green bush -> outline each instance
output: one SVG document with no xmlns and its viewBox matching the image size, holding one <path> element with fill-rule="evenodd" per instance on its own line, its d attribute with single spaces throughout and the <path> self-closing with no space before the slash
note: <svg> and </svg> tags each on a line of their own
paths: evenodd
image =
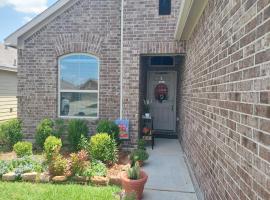
<svg viewBox="0 0 270 200">
<path fill-rule="evenodd" d="M 57 138 L 61 138 L 61 136 L 65 133 L 66 127 L 65 129 L 65 124 L 64 120 L 60 119 L 58 119 L 54 121 L 53 132 L 53 136 L 56 136 Z"/>
<path fill-rule="evenodd" d="M 87 137 L 89 130 L 86 121 L 74 119 L 75 120 L 71 120 L 68 125 L 68 139 L 71 146 L 71 148 L 73 151 L 77 151 L 80 150 L 79 144 L 80 142 L 81 136 Z"/>
<path fill-rule="evenodd" d="M 17 119 L 15 119 L 2 123 L 0 127 L 1 143 L 4 143 L 4 145 L 7 145 L 9 149 L 12 149 L 13 145 L 22 140 L 23 136 L 22 129 L 22 123 L 21 121 Z"/>
<path fill-rule="evenodd" d="M 109 164 L 117 162 L 118 154 L 117 146 L 115 140 L 110 137 L 107 133 L 100 133 L 93 136 L 91 137 L 90 142 L 90 152 L 93 159 L 99 160 L 105 163 Z"/>
<path fill-rule="evenodd" d="M 57 138 L 54 136 L 50 136 L 45 140 L 44 147 L 44 151 L 47 161 L 50 162 L 53 158 L 53 157 L 58 155 L 62 146 L 62 144 L 61 139 Z"/>
<path fill-rule="evenodd" d="M 132 166 L 138 161 L 144 161 L 148 159 L 149 157 L 149 155 L 146 150 L 141 149 L 137 149 L 133 151 L 130 156 L 130 161 L 131 159 Z"/>
<path fill-rule="evenodd" d="M 100 161 L 96 160 L 93 160 L 92 162 L 85 171 L 83 175 L 86 176 L 90 177 L 95 176 L 101 176 L 105 177 L 107 174 L 107 169 L 105 164 Z"/>
<path fill-rule="evenodd" d="M 53 130 L 54 132 L 53 128 L 54 124 L 53 120 L 49 119 L 45 119 L 41 121 L 38 125 L 36 131 L 36 144 L 37 144 L 39 148 L 43 148 L 45 140 L 50 136 L 53 135 Z"/>
<path fill-rule="evenodd" d="M 89 142 L 87 138 L 85 136 L 81 135 L 80 141 L 78 147 L 79 145 L 79 150 L 84 150 L 88 152 L 89 154 Z"/>
<path fill-rule="evenodd" d="M 49 169 L 50 175 L 55 176 L 61 176 L 65 175 L 67 168 L 68 161 L 59 154 L 60 155 L 55 156 L 52 160 L 49 165 Z"/>
<path fill-rule="evenodd" d="M 119 143 L 119 127 L 112 121 L 106 120 L 103 120 L 99 121 L 99 122 L 97 126 L 97 133 L 107 133 L 114 138 L 117 143 Z"/>
<path fill-rule="evenodd" d="M 20 157 L 28 156 L 32 155 L 32 143 L 28 142 L 19 142 L 17 143 L 13 146 L 14 153 L 15 152 L 19 158 Z"/>
<path fill-rule="evenodd" d="M 0 178 L 5 174 L 11 171 L 12 169 L 9 161 L 4 161 L 0 160 Z"/>
</svg>

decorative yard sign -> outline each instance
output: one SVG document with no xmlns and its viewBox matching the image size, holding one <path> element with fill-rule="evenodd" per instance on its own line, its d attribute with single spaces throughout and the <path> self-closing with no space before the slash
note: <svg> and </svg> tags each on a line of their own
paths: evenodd
<svg viewBox="0 0 270 200">
<path fill-rule="evenodd" d="M 115 122 L 118 126 L 120 131 L 119 134 L 119 136 L 120 140 L 128 140 L 130 139 L 129 132 L 129 121 L 127 120 L 119 120 L 121 119 L 115 121 Z"/>
</svg>

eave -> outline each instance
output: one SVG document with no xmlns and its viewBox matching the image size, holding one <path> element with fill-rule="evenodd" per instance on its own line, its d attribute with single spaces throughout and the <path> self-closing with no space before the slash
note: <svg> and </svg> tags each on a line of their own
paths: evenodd
<svg viewBox="0 0 270 200">
<path fill-rule="evenodd" d="M 175 35 L 175 39 L 178 40 L 189 40 L 189 39 L 205 8 L 207 4 L 208 0 L 183 0 L 181 4 L 181 6 L 178 21 L 176 30 Z"/>
</svg>

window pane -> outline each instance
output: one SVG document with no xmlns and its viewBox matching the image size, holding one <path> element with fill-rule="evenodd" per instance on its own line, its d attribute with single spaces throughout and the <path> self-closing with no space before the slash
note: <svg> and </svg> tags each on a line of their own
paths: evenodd
<svg viewBox="0 0 270 200">
<path fill-rule="evenodd" d="M 166 65 L 164 66 L 169 65 L 174 65 L 174 58 L 171 56 L 155 56 L 151 58 L 151 65 Z"/>
<path fill-rule="evenodd" d="M 171 0 L 159 0 L 159 15 L 170 15 L 171 13 Z"/>
<path fill-rule="evenodd" d="M 61 89 L 66 89 L 77 90 L 75 89 L 84 90 L 98 90 L 98 61 L 96 58 L 86 55 L 72 55 L 62 58 L 60 61 L 60 66 L 61 72 L 60 76 L 61 84 Z"/>
<path fill-rule="evenodd" d="M 97 109 L 98 97 L 97 93 L 86 93 L 66 92 L 61 92 L 60 112 L 61 116 L 70 116 L 93 117 L 97 117 Z"/>
</svg>

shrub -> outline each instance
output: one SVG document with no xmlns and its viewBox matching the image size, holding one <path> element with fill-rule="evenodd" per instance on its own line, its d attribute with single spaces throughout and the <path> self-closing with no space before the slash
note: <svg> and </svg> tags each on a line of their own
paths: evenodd
<svg viewBox="0 0 270 200">
<path fill-rule="evenodd" d="M 132 180 L 138 180 L 140 177 L 140 168 L 138 162 L 137 163 L 136 161 L 135 166 L 129 168 L 127 171 L 128 178 Z"/>
<path fill-rule="evenodd" d="M 3 143 L 4 143 L 9 147 L 7 148 L 12 149 L 13 145 L 22 140 L 23 136 L 22 129 L 22 123 L 21 121 L 17 119 L 15 119 L 2 123 L 0 129 L 1 134 L 0 134 L 2 139 L 1 139 Z"/>
<path fill-rule="evenodd" d="M 61 138 L 61 137 L 65 132 L 66 128 L 65 130 L 65 124 L 64 120 L 60 119 L 56 119 L 58 120 L 55 120 L 53 130 L 53 136 L 58 137 L 56 138 Z"/>
<path fill-rule="evenodd" d="M 80 150 L 84 150 L 88 152 L 89 154 L 89 143 L 87 138 L 83 135 L 82 134 L 79 142 L 79 146 L 78 144 Z"/>
<path fill-rule="evenodd" d="M 52 160 L 49 165 L 49 169 L 50 175 L 55 176 L 61 176 L 65 175 L 67 168 L 68 161 L 59 154 L 60 155 L 55 156 Z"/>
<path fill-rule="evenodd" d="M 114 140 L 106 133 L 102 133 L 98 134 L 95 134 L 97 135 L 91 137 L 90 144 L 90 149 L 91 155 L 93 159 L 100 160 L 108 164 L 114 163 L 117 161 L 118 155 L 117 146 Z"/>
<path fill-rule="evenodd" d="M 87 137 L 89 130 L 86 122 L 82 120 L 77 120 L 77 119 L 75 120 L 71 120 L 68 125 L 68 139 L 70 144 L 73 151 L 78 151 L 80 149 L 79 146 L 80 140 L 82 135 L 86 137 Z"/>
<path fill-rule="evenodd" d="M 54 122 L 50 119 L 45 119 L 41 121 L 38 125 L 36 131 L 36 144 L 37 144 L 39 148 L 43 148 L 45 140 L 50 136 L 53 135 L 53 130 Z"/>
<path fill-rule="evenodd" d="M 119 127 L 112 121 L 106 120 L 103 120 L 99 121 L 99 122 L 97 126 L 97 133 L 107 133 L 114 138 L 117 143 L 119 143 Z"/>
<path fill-rule="evenodd" d="M 94 159 L 89 167 L 88 165 L 88 167 L 85 171 L 84 176 L 92 177 L 93 176 L 104 176 L 104 178 L 107 174 L 107 169 L 105 164 L 100 161 L 95 160 Z"/>
<path fill-rule="evenodd" d="M 54 136 L 49 136 L 46 140 L 44 144 L 44 151 L 47 161 L 50 162 L 53 158 L 54 156 L 58 155 L 62 146 L 62 144 L 61 139 L 59 139 Z"/>
<path fill-rule="evenodd" d="M 28 156 L 32 155 L 32 143 L 28 142 L 20 142 L 16 143 L 13 147 L 14 152 L 16 153 L 18 157 Z"/>
<path fill-rule="evenodd" d="M 81 176 L 85 171 L 88 165 L 88 161 L 87 163 L 88 158 L 88 154 L 85 150 L 81 150 L 81 151 L 76 154 L 77 153 L 73 153 L 70 155 L 71 167 L 71 171 L 72 175 L 76 175 Z"/>
<path fill-rule="evenodd" d="M 133 164 L 138 161 L 144 161 L 148 159 L 149 157 L 149 155 L 146 150 L 141 149 L 137 149 L 133 151 L 130 156 L 130 160 L 131 160 Z"/>
</svg>

